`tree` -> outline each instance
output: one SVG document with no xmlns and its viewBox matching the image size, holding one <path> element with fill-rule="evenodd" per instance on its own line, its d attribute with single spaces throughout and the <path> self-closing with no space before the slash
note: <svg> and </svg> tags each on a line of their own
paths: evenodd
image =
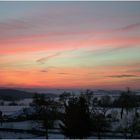
<svg viewBox="0 0 140 140">
<path fill-rule="evenodd" d="M 125 138 L 127 139 L 128 138 L 132 139 L 135 138 L 140 138 L 140 134 L 139 136 L 140 132 L 140 120 L 139 116 L 138 116 L 135 114 L 130 114 L 132 115 L 126 116 L 122 119 L 124 119 L 121 124 L 119 129 L 121 129 L 123 133 Z"/>
<path fill-rule="evenodd" d="M 107 130 L 111 127 L 110 123 L 108 122 L 104 114 L 98 112 L 98 113 L 92 115 L 92 130 L 93 132 L 97 132 L 97 135 L 100 140 L 101 137 L 101 133 L 105 132 Z"/>
<path fill-rule="evenodd" d="M 59 97 L 59 101 L 64 105 L 66 101 L 70 98 L 71 94 L 72 93 L 67 92 L 63 92 Z"/>
<path fill-rule="evenodd" d="M 102 113 L 103 111 L 103 113 L 105 117 L 106 113 L 109 109 L 109 107 L 110 107 L 112 102 L 111 101 L 111 97 L 106 95 L 107 96 L 102 96 L 100 102 L 99 101 L 99 105 L 101 108 Z"/>
<path fill-rule="evenodd" d="M 32 104 L 33 108 L 34 106 L 35 111 L 37 114 L 37 115 L 43 112 L 44 110 L 45 112 L 46 104 L 45 95 L 43 94 L 34 94 Z"/>
<path fill-rule="evenodd" d="M 124 110 L 125 109 L 128 115 L 128 112 L 134 108 L 138 107 L 137 106 L 137 101 L 135 93 L 131 92 L 129 88 L 128 89 L 128 90 L 124 92 L 121 93 L 120 97 L 119 97 L 117 102 L 118 104 L 121 108 L 121 113 L 120 111 L 121 117 L 122 118 Z"/>
<path fill-rule="evenodd" d="M 140 118 L 135 114 L 133 118 L 132 117 L 132 121 L 129 127 L 129 128 L 131 135 L 131 139 L 135 138 L 135 134 L 140 134 Z M 139 136 L 139 138 L 140 138 L 140 137 Z"/>
<path fill-rule="evenodd" d="M 2 126 L 3 118 L 3 113 L 0 109 L 0 122 Z"/>
<path fill-rule="evenodd" d="M 81 97 L 82 95 L 84 99 L 85 98 L 89 106 L 91 106 L 93 101 L 94 94 L 93 91 L 87 89 L 86 91 L 81 93 Z"/>
<path fill-rule="evenodd" d="M 84 97 L 81 96 L 77 98 L 76 97 L 70 98 L 67 104 L 65 104 L 65 111 L 63 117 L 61 125 L 60 123 L 60 127 L 62 131 L 62 132 L 66 137 L 73 138 L 85 138 L 89 136 L 91 132 L 91 119 L 89 109 L 87 102 Z"/>
<path fill-rule="evenodd" d="M 49 98 L 44 97 L 46 96 L 42 94 L 35 94 L 33 98 L 33 102 L 32 104 L 36 112 L 37 119 L 41 120 L 42 121 L 42 125 L 44 129 L 45 127 L 46 135 L 47 140 L 48 138 L 48 129 L 51 128 L 52 128 L 54 122 L 54 118 L 51 116 L 53 116 L 52 113 L 54 109 L 54 104 L 53 100 L 52 100 L 48 97 Z"/>
</svg>

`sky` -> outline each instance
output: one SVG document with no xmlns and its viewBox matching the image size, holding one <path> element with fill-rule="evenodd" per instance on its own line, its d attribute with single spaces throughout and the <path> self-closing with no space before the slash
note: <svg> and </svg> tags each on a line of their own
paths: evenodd
<svg viewBox="0 0 140 140">
<path fill-rule="evenodd" d="M 36 88 L 94 88 L 117 89 L 123 89 L 127 87 L 134 89 L 140 89 L 140 2 L 97 2 L 93 1 L 87 2 L 50 2 L 46 1 L 42 2 L 5 2 L 0 1 L 0 87 L 13 87 Z"/>
</svg>

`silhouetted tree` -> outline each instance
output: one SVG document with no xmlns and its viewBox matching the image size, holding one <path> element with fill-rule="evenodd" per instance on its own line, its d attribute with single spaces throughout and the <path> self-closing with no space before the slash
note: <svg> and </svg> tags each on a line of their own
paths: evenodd
<svg viewBox="0 0 140 140">
<path fill-rule="evenodd" d="M 103 111 L 103 113 L 105 117 L 107 110 L 108 112 L 110 105 L 111 107 L 112 102 L 111 101 L 111 97 L 106 95 L 107 96 L 102 96 L 100 100 L 99 105 L 101 108 L 102 113 Z"/>
<path fill-rule="evenodd" d="M 135 134 L 140 134 L 140 118 L 135 114 L 133 118 L 132 117 L 132 121 L 129 127 L 129 128 L 131 135 L 131 139 L 134 138 L 135 138 Z M 140 138 L 139 136 L 138 138 Z"/>
<path fill-rule="evenodd" d="M 81 92 L 81 96 L 83 96 L 86 100 L 89 106 L 91 106 L 93 101 L 94 95 L 93 91 L 87 89 L 85 92 Z"/>
<path fill-rule="evenodd" d="M 44 129 L 45 127 L 46 135 L 47 140 L 48 138 L 48 129 L 51 128 L 52 128 L 54 122 L 53 113 L 52 113 L 54 110 L 54 105 L 55 107 L 54 103 L 55 102 L 48 97 L 46 99 L 45 95 L 41 94 L 35 94 L 34 98 L 33 96 L 33 101 L 32 105 L 33 105 L 36 111 L 37 119 L 41 120 L 42 121 L 42 125 Z"/>
<path fill-rule="evenodd" d="M 108 122 L 104 114 L 97 112 L 99 113 L 93 114 L 92 119 L 92 131 L 97 133 L 98 138 L 100 139 L 101 138 L 101 134 L 107 130 L 111 127 L 109 120 Z"/>
<path fill-rule="evenodd" d="M 124 110 L 125 109 L 128 115 L 128 112 L 134 108 L 138 107 L 137 106 L 137 102 L 135 93 L 131 92 L 129 88 L 128 89 L 128 90 L 124 92 L 121 93 L 120 98 L 119 96 L 117 103 L 118 101 L 118 103 L 121 108 L 121 113 L 120 111 L 121 115 L 121 119 L 122 118 Z"/>
<path fill-rule="evenodd" d="M 62 104 L 63 106 L 70 97 L 71 95 L 71 93 L 67 92 L 63 92 L 61 95 L 60 93 L 59 100 Z"/>
<path fill-rule="evenodd" d="M 3 118 L 3 113 L 0 109 L 0 120 L 2 126 Z"/>
<path fill-rule="evenodd" d="M 61 125 L 60 123 L 60 127 L 62 131 L 62 132 L 66 137 L 73 138 L 85 138 L 89 136 L 91 132 L 91 121 L 89 109 L 88 104 L 84 97 L 80 96 L 79 98 L 73 97 L 75 98 L 70 98 L 67 104 L 65 104 L 65 112 L 63 116 L 62 123 Z"/>
<path fill-rule="evenodd" d="M 34 108 L 37 114 L 37 115 L 45 111 L 46 105 L 45 95 L 43 94 L 34 94 L 33 98 L 32 105 Z"/>
<path fill-rule="evenodd" d="M 132 115 L 131 113 L 131 116 L 125 116 L 125 117 L 122 124 L 121 125 L 120 129 L 121 129 L 124 135 L 124 136 L 126 139 L 129 138 L 133 139 L 134 138 L 140 138 L 140 134 L 139 136 L 140 132 L 140 120 L 139 116 L 138 116 L 135 114 Z"/>
</svg>

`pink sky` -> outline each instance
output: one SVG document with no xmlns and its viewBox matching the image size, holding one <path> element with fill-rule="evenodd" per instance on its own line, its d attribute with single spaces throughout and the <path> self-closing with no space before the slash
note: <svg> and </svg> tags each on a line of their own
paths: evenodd
<svg viewBox="0 0 140 140">
<path fill-rule="evenodd" d="M 140 81 L 140 23 L 140 2 L 28 2 L 0 2 L 0 14 L 1 12 L 0 24 L 0 87 L 40 87 L 63 88 L 113 88 L 120 89 L 128 87 L 135 89 L 139 89 Z"/>
</svg>

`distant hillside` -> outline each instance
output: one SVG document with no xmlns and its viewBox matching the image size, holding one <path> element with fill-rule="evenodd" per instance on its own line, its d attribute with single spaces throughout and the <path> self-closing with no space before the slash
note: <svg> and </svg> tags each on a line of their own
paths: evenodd
<svg viewBox="0 0 140 140">
<path fill-rule="evenodd" d="M 22 91 L 14 89 L 0 89 L 0 100 L 18 100 L 26 98 L 32 98 L 34 94 L 35 93 L 25 92 L 27 91 Z"/>
<path fill-rule="evenodd" d="M 5 100 L 9 101 L 14 100 L 19 100 L 27 98 L 32 98 L 34 96 L 35 92 L 30 92 L 22 90 L 12 89 L 5 89 L 1 88 L 0 91 L 0 100 Z M 52 98 L 59 96 L 56 94 L 46 93 L 42 93 L 45 94 L 46 97 L 54 97 Z"/>
</svg>

